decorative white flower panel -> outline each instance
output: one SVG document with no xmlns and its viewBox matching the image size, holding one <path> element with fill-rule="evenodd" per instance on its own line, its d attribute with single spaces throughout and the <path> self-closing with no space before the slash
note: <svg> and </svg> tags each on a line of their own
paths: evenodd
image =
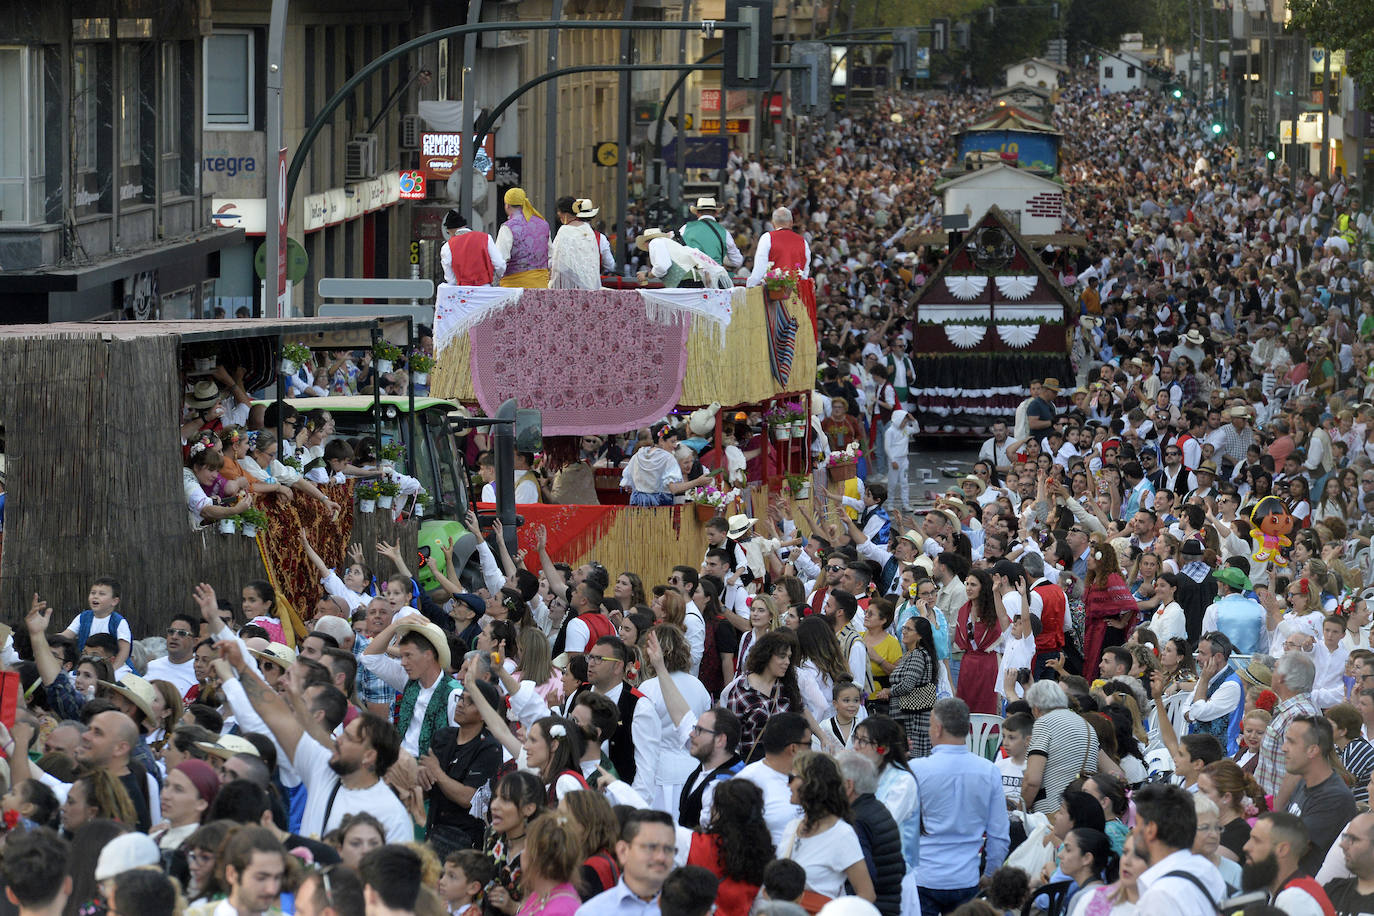
<svg viewBox="0 0 1374 916">
<path fill-rule="evenodd" d="M 999 337 L 1007 346 L 1018 349 L 1027 347 L 1038 335 L 1040 328 L 1035 325 L 998 325 L 997 330 Z"/>
<path fill-rule="evenodd" d="M 987 285 L 988 276 L 978 275 L 957 275 L 955 276 L 945 276 L 944 281 L 946 286 L 951 295 L 962 301 L 971 301 L 982 295 Z"/>
<path fill-rule="evenodd" d="M 972 325 L 948 324 L 943 327 L 947 337 L 959 349 L 970 349 L 977 346 L 984 339 L 987 329 L 986 325 Z"/>
<path fill-rule="evenodd" d="M 1002 296 L 1015 301 L 1019 301 L 1027 298 L 1035 288 L 1037 283 L 1037 277 L 1032 275 L 995 276 L 996 286 Z"/>
</svg>

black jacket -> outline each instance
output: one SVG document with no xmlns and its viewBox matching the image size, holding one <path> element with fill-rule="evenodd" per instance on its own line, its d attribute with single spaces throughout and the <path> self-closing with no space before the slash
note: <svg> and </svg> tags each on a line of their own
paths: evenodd
<svg viewBox="0 0 1374 916">
<path fill-rule="evenodd" d="M 853 826 L 859 838 L 876 894 L 875 904 L 882 916 L 901 916 L 902 882 L 906 872 L 906 866 L 902 851 L 900 829 L 886 806 L 870 792 L 856 797 L 851 804 Z"/>
</svg>

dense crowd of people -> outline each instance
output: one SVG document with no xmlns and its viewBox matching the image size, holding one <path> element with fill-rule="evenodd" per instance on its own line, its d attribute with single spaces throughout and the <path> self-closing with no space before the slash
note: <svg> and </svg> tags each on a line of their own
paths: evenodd
<svg viewBox="0 0 1374 916">
<path fill-rule="evenodd" d="M 905 469 L 911 418 L 921 417 L 921 354 L 910 354 L 910 305 L 939 256 L 903 240 L 938 225 L 940 169 L 954 165 L 950 139 L 987 104 L 984 96 L 894 98 L 800 137 L 797 166 L 734 158 L 720 200 L 698 201 L 699 218 L 725 226 L 654 235 L 642 248 L 646 272 L 691 286 L 706 273 L 664 242 L 691 248 L 759 283 L 759 250 L 792 259 L 815 280 L 821 368 L 815 399 L 818 458 L 862 444 L 859 474 L 800 502 L 785 497 L 708 523 L 706 543 L 663 582 L 551 556 L 541 536 L 529 569 L 471 516 L 482 581 L 467 587 L 433 564 L 440 589 L 423 591 L 394 545 L 376 545 L 388 568 L 370 569 L 359 545 L 333 570 L 305 543 L 321 584 L 306 636 L 287 635 L 269 582 L 246 581 L 229 600 L 202 583 L 156 637 L 131 632 L 115 575 L 92 582 L 85 610 L 58 620 L 38 595 L 4 655 L 21 679 L 22 701 L 0 745 L 8 764 L 1 906 L 28 913 L 250 916 L 281 910 L 339 916 L 547 914 L 953 914 L 1358 913 L 1373 912 L 1374 653 L 1367 602 L 1374 485 L 1369 221 L 1347 179 L 1291 178 L 1211 138 L 1207 108 L 1147 91 L 1103 96 L 1076 80 L 1063 89 L 1053 117 L 1064 136 L 1067 226 L 1086 246 L 1042 252 L 1074 300 L 1072 379 L 1036 379 L 1020 409 L 990 426 L 973 471 L 918 516 Z M 368 443 L 334 436 L 328 413 L 253 407 L 240 379 L 219 369 L 190 388 L 181 430 L 193 524 L 245 513 L 255 498 L 329 500 L 318 484 L 364 476 L 394 476 Z M 583 437 L 578 456 L 589 465 L 620 466 L 641 505 L 669 504 L 720 473 L 753 480 L 758 417 L 737 418 L 725 443 L 669 422 L 633 437 Z M 365 354 L 335 353 L 296 380 L 307 394 L 355 392 L 385 382 Z M 505 277 L 532 276 L 518 235 L 497 252 Z M 559 204 L 563 227 L 596 214 L 588 200 Z M 553 485 L 522 464 L 533 498 Z M 590 254 L 604 241 L 589 229 L 574 240 Z M 543 220 L 522 195 L 507 210 Z"/>
</svg>

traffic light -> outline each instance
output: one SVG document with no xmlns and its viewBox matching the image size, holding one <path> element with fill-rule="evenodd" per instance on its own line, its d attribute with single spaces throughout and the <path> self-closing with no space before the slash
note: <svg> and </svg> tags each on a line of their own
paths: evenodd
<svg viewBox="0 0 1374 916">
<path fill-rule="evenodd" d="M 954 47 L 961 51 L 968 51 L 970 46 L 970 39 L 971 25 L 966 21 L 954 23 L 951 32 L 951 42 Z"/>
<path fill-rule="evenodd" d="M 1218 121 L 1213 121 L 1211 124 L 1211 131 L 1214 136 L 1218 136 L 1224 132 L 1224 125 Z"/>
<path fill-rule="evenodd" d="M 807 65 L 805 69 L 791 71 L 792 89 L 792 108 L 794 112 L 805 113 L 828 109 L 830 104 L 830 50 L 825 44 L 818 42 L 795 42 L 791 48 L 791 62 Z"/>
<path fill-rule="evenodd" d="M 1173 98 L 1177 100 L 1182 98 L 1183 93 L 1181 88 L 1174 88 L 1171 94 Z"/>
<path fill-rule="evenodd" d="M 1276 158 L 1276 151 L 1272 149 L 1268 149 L 1265 154 L 1266 158 L 1269 162 L 1273 162 Z"/>
<path fill-rule="evenodd" d="M 773 0 L 726 0 L 725 21 L 742 23 L 746 28 L 724 31 L 724 65 L 722 81 L 725 88 L 742 89 L 768 88 L 771 82 L 773 11 Z"/>
<path fill-rule="evenodd" d="M 932 33 L 931 46 L 932 52 L 944 52 L 948 49 L 950 34 L 950 20 L 946 18 L 933 18 L 931 22 Z M 908 30 L 894 30 L 894 38 L 898 37 L 899 32 L 904 33 Z"/>
</svg>

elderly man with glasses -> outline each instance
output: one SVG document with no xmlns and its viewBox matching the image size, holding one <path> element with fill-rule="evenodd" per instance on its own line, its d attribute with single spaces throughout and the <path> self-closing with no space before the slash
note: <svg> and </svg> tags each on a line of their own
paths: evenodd
<svg viewBox="0 0 1374 916">
<path fill-rule="evenodd" d="M 1199 640 L 1196 656 L 1199 669 L 1199 675 L 1192 699 L 1185 712 L 1190 734 L 1211 734 L 1226 748 L 1227 755 L 1234 755 L 1239 743 L 1244 709 L 1245 689 L 1240 677 L 1231 666 L 1230 659 L 1233 648 L 1231 641 L 1224 632 L 1208 631 Z M 1228 567 L 1217 572 L 1240 572 Z M 1224 584 L 1233 580 L 1219 579 Z"/>
</svg>

